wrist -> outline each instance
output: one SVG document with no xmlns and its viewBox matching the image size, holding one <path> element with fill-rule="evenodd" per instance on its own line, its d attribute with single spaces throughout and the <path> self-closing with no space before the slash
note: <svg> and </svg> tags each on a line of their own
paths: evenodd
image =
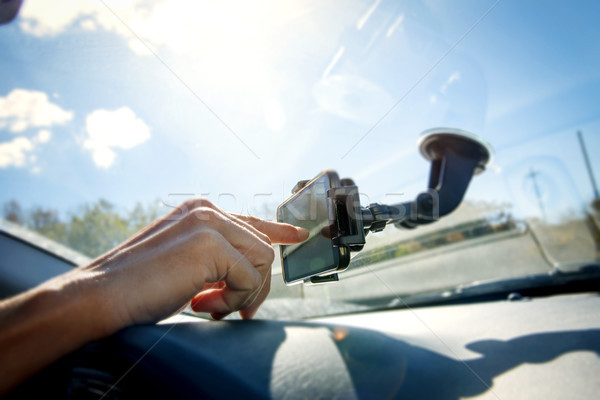
<svg viewBox="0 0 600 400">
<path fill-rule="evenodd" d="M 65 337 L 81 344 L 107 336 L 115 332 L 121 328 L 117 318 L 111 318 L 110 307 L 106 302 L 101 289 L 102 277 L 95 273 L 81 268 L 77 268 L 69 273 L 55 278 L 43 284 L 35 290 L 34 308 L 46 309 L 50 322 L 59 321 L 65 326 Z"/>
</svg>

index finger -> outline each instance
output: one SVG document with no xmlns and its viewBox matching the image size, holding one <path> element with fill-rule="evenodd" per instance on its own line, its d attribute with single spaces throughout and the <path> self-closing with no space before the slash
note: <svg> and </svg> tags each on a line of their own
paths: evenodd
<svg viewBox="0 0 600 400">
<path fill-rule="evenodd" d="M 263 220 L 255 217 L 232 214 L 237 218 L 247 223 L 264 234 L 268 236 L 272 243 L 285 244 L 290 244 L 302 242 L 308 238 L 309 234 L 308 230 L 288 224 L 268 221 Z"/>
</svg>

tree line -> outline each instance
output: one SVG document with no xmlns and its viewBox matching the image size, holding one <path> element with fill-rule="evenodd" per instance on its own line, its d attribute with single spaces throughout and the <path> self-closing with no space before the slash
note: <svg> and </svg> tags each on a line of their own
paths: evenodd
<svg viewBox="0 0 600 400">
<path fill-rule="evenodd" d="M 115 205 L 105 199 L 100 199 L 95 202 L 85 203 L 65 216 L 61 216 L 57 210 L 40 206 L 26 210 L 15 200 L 8 201 L 3 206 L 3 219 L 24 227 L 41 234 L 57 242 L 65 245 L 90 257 L 95 257 L 111 249 L 157 218 L 159 212 L 158 201 L 144 205 L 139 202 L 130 210 L 119 211 Z"/>
</svg>

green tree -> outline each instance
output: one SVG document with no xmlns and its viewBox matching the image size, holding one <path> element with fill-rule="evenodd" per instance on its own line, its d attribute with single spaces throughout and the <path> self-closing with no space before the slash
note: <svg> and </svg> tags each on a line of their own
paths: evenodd
<svg viewBox="0 0 600 400">
<path fill-rule="evenodd" d="M 32 211 L 27 214 L 26 222 L 25 224 L 28 228 L 37 232 L 59 243 L 66 243 L 67 237 L 67 227 L 64 223 L 60 221 L 59 216 L 57 211 L 53 209 L 45 209 L 37 205 Z"/>
<path fill-rule="evenodd" d="M 103 199 L 94 202 L 82 205 L 75 212 L 71 212 L 66 220 L 61 220 L 59 213 L 53 209 L 36 206 L 29 212 L 24 212 L 18 201 L 12 200 L 3 205 L 3 215 L 4 219 L 26 227 L 51 239 L 91 257 L 95 257 L 111 249 L 157 218 L 158 214 L 158 202 L 156 201 L 146 206 L 138 202 L 131 211 L 119 212 L 112 203 Z"/>
<path fill-rule="evenodd" d="M 16 224 L 23 225 L 25 220 L 24 214 L 22 209 L 19 203 L 15 200 L 11 200 L 4 204 L 3 211 L 3 215 L 4 219 L 11 222 Z"/>
<path fill-rule="evenodd" d="M 96 203 L 83 205 L 77 214 L 72 214 L 68 225 L 67 244 L 72 248 L 92 257 L 98 256 L 112 248 L 124 240 L 128 237 L 128 224 L 126 220 L 118 214 L 113 204 L 106 200 L 100 199 Z"/>
</svg>

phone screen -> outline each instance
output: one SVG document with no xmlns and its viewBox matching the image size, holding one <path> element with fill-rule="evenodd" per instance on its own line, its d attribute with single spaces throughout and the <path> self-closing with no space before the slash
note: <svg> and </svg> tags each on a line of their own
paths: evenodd
<svg viewBox="0 0 600 400">
<path fill-rule="evenodd" d="M 287 223 L 305 228 L 309 231 L 309 238 L 300 244 L 288 245 L 281 245 L 281 252 L 284 281 L 289 284 L 293 282 L 300 281 L 315 275 L 335 270 L 338 263 L 338 250 L 332 245 L 330 224 L 333 219 L 332 212 L 330 205 L 331 200 L 327 199 L 327 190 L 331 187 L 330 176 L 324 172 L 278 208 L 278 221 Z"/>
</svg>

